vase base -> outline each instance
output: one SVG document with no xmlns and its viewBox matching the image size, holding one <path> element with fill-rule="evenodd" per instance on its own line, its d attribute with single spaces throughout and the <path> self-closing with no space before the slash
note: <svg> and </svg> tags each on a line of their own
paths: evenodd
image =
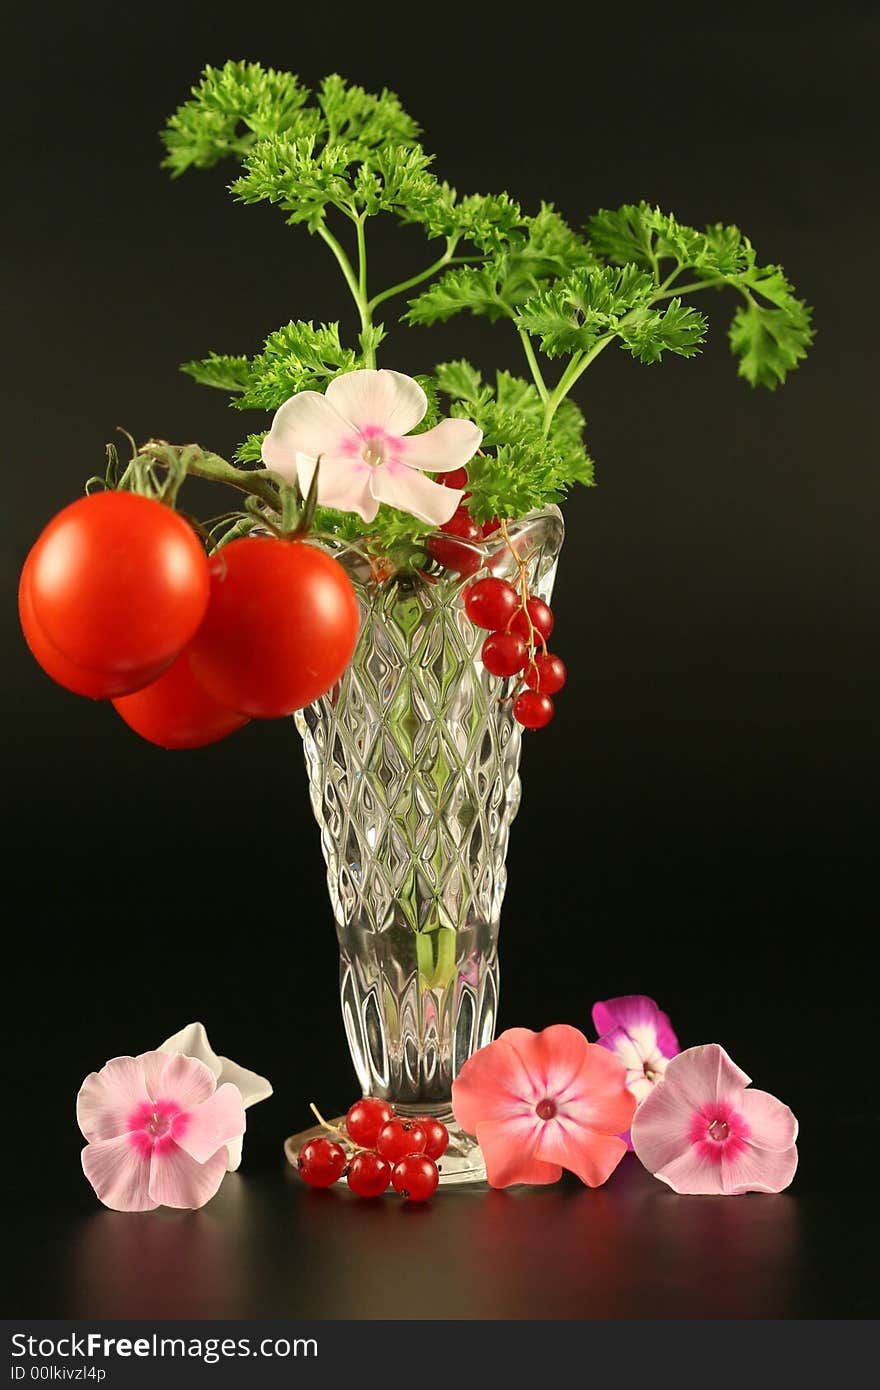
<svg viewBox="0 0 880 1390">
<path fill-rule="evenodd" d="M 451 1111 L 434 1107 L 426 1107 L 420 1112 L 413 1107 L 396 1107 L 398 1113 L 430 1113 L 447 1126 L 450 1138 L 448 1148 L 438 1162 L 440 1186 L 449 1186 L 486 1181 L 486 1172 L 481 1150 L 475 1139 L 463 1131 L 457 1124 Z M 319 1124 L 288 1137 L 284 1144 L 284 1152 L 291 1165 L 296 1167 L 297 1154 L 304 1143 L 311 1139 L 330 1136 Z M 335 1127 L 342 1126 L 345 1115 L 332 1118 L 331 1124 Z M 388 1192 L 393 1195 L 393 1189 L 389 1187 Z"/>
</svg>

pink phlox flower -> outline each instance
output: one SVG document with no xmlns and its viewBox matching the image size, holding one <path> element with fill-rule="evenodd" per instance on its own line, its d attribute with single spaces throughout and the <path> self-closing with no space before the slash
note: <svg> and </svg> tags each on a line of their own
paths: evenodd
<svg viewBox="0 0 880 1390">
<path fill-rule="evenodd" d="M 204 1063 L 212 1073 L 218 1086 L 228 1081 L 238 1088 L 245 1109 L 273 1095 L 273 1088 L 266 1078 L 238 1064 L 227 1057 L 215 1053 L 209 1041 L 205 1027 L 201 1022 L 195 1022 L 187 1025 L 162 1043 L 158 1050 L 166 1054 L 181 1053 L 185 1056 L 195 1058 Z M 227 1142 L 228 1162 L 228 1171 L 236 1171 L 241 1163 L 243 1140 L 241 1136 Z"/>
<path fill-rule="evenodd" d="M 305 390 L 287 400 L 278 410 L 262 446 L 263 463 L 289 481 L 297 481 L 304 495 L 308 491 L 319 455 L 318 502 L 323 506 L 357 513 L 367 522 L 374 520 L 381 502 L 408 513 L 435 527 L 449 521 L 464 495 L 460 490 L 445 488 L 424 474 L 449 471 L 462 467 L 473 457 L 482 439 L 482 431 L 470 420 L 449 417 L 423 433 L 410 434 L 425 416 L 428 399 L 416 380 L 390 369 L 363 369 L 341 375 L 330 382 L 324 394 Z"/>
<path fill-rule="evenodd" d="M 736 1195 L 751 1191 L 777 1193 L 790 1185 L 797 1166 L 797 1122 L 790 1108 L 768 1093 L 750 1089 L 750 1078 L 733 1063 L 721 1045 L 713 1044 L 689 1048 L 669 1061 L 663 1078 L 640 1105 L 631 1126 L 634 1150 L 645 1167 L 679 1194 Z"/>
<path fill-rule="evenodd" d="M 111 1209 L 122 1211 L 148 1211 L 162 1205 L 181 1208 L 199 1208 L 214 1196 L 228 1168 L 227 1144 L 243 1135 L 246 1121 L 239 1087 L 227 1082 L 219 1086 L 207 1065 L 193 1058 L 154 1051 L 134 1057 L 117 1057 L 86 1077 L 77 1097 L 77 1121 L 88 1142 L 81 1155 L 84 1172 L 100 1200 Z"/>
<path fill-rule="evenodd" d="M 650 997 L 641 995 L 628 995 L 595 1003 L 592 1012 L 593 1023 L 599 1036 L 596 1043 L 615 1053 L 626 1068 L 628 1088 L 640 1104 L 663 1076 L 669 1059 L 679 1052 L 679 1044 L 668 1017 Z M 629 1150 L 633 1147 L 629 1134 L 623 1136 Z"/>
<path fill-rule="evenodd" d="M 522 1028 L 507 1029 L 496 1041 L 476 1052 L 464 1065 L 452 1088 L 453 1110 L 460 1125 L 479 1140 L 490 1185 L 499 1189 L 515 1183 L 546 1184 L 556 1182 L 566 1167 L 592 1188 L 605 1182 L 627 1150 L 619 1135 L 630 1123 L 636 1103 L 626 1087 L 624 1067 L 612 1053 L 591 1043 L 576 1029 L 562 1023 L 537 1032 Z"/>
</svg>

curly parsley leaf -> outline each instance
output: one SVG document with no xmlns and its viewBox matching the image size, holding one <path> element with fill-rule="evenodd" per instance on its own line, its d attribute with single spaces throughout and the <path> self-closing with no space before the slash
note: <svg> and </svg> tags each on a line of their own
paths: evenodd
<svg viewBox="0 0 880 1390">
<path fill-rule="evenodd" d="M 633 322 L 621 325 L 617 331 L 622 345 L 635 357 L 646 364 L 660 361 L 664 350 L 683 357 L 691 357 L 697 354 L 706 335 L 708 322 L 704 315 L 689 306 L 683 306 L 679 298 L 674 297 L 664 310 L 653 309 L 635 317 Z"/>
<path fill-rule="evenodd" d="M 257 409 L 275 410 L 291 396 L 302 390 L 324 390 L 334 377 L 355 368 L 358 360 L 355 352 L 341 344 L 338 323 L 315 325 L 311 322 L 293 321 L 267 336 L 262 352 L 247 363 L 247 377 L 240 394 L 232 403 L 239 410 Z"/>
<path fill-rule="evenodd" d="M 284 132 L 306 135 L 315 131 L 320 119 L 317 111 L 303 111 L 310 94 L 294 74 L 264 68 L 258 63 L 228 61 L 222 68 L 206 67 L 199 83 L 192 88 L 191 98 L 170 117 L 162 134 L 167 153 L 162 165 L 177 177 L 191 167 L 210 168 L 228 156 L 242 157 L 256 141 Z"/>
<path fill-rule="evenodd" d="M 652 278 L 631 264 L 621 267 L 605 267 L 594 270 L 580 270 L 553 283 L 549 289 L 540 291 L 523 305 L 516 318 L 518 327 L 539 338 L 542 351 L 551 358 L 590 350 L 604 336 L 617 330 L 623 318 L 636 308 L 649 304 L 655 288 Z"/>
<path fill-rule="evenodd" d="M 249 359 L 245 356 L 231 356 L 212 353 L 206 358 L 181 364 L 180 370 L 200 384 L 231 392 L 243 392 L 249 387 L 251 371 Z"/>
</svg>

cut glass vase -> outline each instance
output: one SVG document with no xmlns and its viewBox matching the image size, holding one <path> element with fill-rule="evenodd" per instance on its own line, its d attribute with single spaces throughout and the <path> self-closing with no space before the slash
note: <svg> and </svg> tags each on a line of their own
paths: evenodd
<svg viewBox="0 0 880 1390">
<path fill-rule="evenodd" d="M 503 681 L 485 671 L 479 653 L 487 633 L 470 623 L 462 596 L 478 571 L 518 582 L 517 559 L 499 532 L 479 544 L 460 543 L 471 553 L 468 576 L 402 574 L 377 583 L 363 557 L 342 548 L 335 552 L 353 581 L 360 609 L 360 633 L 353 659 L 337 687 L 294 717 L 303 741 L 313 811 L 318 822 L 340 953 L 340 995 L 345 1031 L 362 1094 L 386 1098 L 402 1115 L 431 1114 L 450 1128 L 450 1146 L 440 1162 L 442 1184 L 483 1180 L 486 1173 L 477 1142 L 456 1126 L 451 1109 L 451 1083 L 469 1056 L 493 1039 L 498 1005 L 498 933 L 505 886 L 509 829 L 520 802 L 521 729 L 512 715 L 513 680 Z M 511 547 L 526 565 L 530 592 L 549 601 L 564 533 L 560 510 L 549 507 L 508 525 Z M 305 1139 L 324 1132 L 315 1128 L 290 1137 L 284 1147 L 292 1163 Z"/>
</svg>

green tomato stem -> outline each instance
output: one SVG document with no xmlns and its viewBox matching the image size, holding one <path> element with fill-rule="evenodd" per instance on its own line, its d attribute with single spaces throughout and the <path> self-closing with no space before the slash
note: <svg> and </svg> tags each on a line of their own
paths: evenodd
<svg viewBox="0 0 880 1390">
<path fill-rule="evenodd" d="M 278 488 L 272 481 L 275 476 L 270 469 L 248 470 L 238 468 L 215 453 L 201 449 L 199 445 L 173 446 L 162 440 L 150 440 L 142 446 L 132 464 L 147 466 L 158 465 L 174 472 L 185 474 L 228 485 L 255 497 L 277 511 L 280 506 Z"/>
</svg>

